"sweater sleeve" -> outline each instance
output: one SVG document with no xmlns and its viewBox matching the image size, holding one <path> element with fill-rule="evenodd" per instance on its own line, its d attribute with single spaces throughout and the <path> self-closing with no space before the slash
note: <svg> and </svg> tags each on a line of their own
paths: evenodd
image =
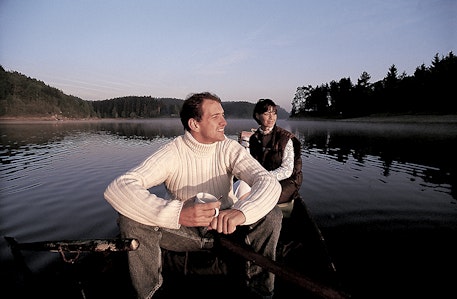
<svg viewBox="0 0 457 299">
<path fill-rule="evenodd" d="M 105 199 L 120 213 L 136 221 L 146 225 L 159 226 L 175 229 L 181 227 L 178 223 L 179 219 L 179 215 L 183 204 L 180 200 L 162 198 L 155 194 L 150 193 L 148 189 L 162 184 L 168 176 L 168 172 L 173 171 L 174 167 L 173 150 L 171 145 L 166 145 L 147 158 L 143 163 L 117 178 L 109 184 L 104 193 Z M 166 163 L 166 167 L 161 164 Z"/>
<path fill-rule="evenodd" d="M 281 164 L 278 168 L 275 169 L 270 171 L 270 172 L 276 179 L 280 181 L 288 178 L 292 175 L 294 168 L 294 149 L 292 139 L 289 139 L 286 145 Z"/>
<path fill-rule="evenodd" d="M 230 152 L 230 156 L 233 157 L 232 165 L 233 167 L 233 174 L 239 179 L 243 180 L 251 187 L 251 191 L 249 195 L 246 199 L 238 201 L 233 205 L 233 208 L 242 211 L 247 219 L 244 225 L 249 225 L 259 220 L 274 208 L 279 198 L 281 191 L 281 186 L 276 178 L 261 166 L 261 164 L 250 155 L 242 146 L 235 142 L 234 149 Z"/>
</svg>

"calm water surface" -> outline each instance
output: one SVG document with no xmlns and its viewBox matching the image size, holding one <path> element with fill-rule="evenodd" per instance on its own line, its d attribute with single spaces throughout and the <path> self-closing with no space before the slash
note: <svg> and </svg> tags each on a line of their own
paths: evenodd
<svg viewBox="0 0 457 299">
<path fill-rule="evenodd" d="M 358 123 L 348 122 L 290 121 L 280 120 L 279 125 L 295 133 L 302 143 L 304 181 L 300 192 L 322 232 L 341 279 L 354 298 L 401 298 L 414 296 L 419 294 L 436 298 L 457 298 L 455 283 L 457 275 L 457 162 L 457 124 Z M 137 121 L 117 121 L 1 123 L 0 172 L 0 236 L 13 236 L 20 242 L 66 239 L 108 238 L 117 236 L 116 214 L 103 197 L 104 189 L 115 177 L 139 163 L 156 149 L 183 131 L 179 119 L 160 119 Z M 1 279 L 8 282 L 15 271 L 10 249 L 0 238 Z M 51 260 L 60 258 L 54 253 L 26 253 L 27 264 L 35 271 L 41 271 Z M 229 120 L 226 136 L 236 139 L 239 132 L 256 126 L 252 120 Z"/>
</svg>

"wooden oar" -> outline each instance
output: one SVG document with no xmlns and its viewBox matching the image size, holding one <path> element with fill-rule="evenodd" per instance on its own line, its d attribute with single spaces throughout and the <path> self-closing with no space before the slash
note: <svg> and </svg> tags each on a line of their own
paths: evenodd
<svg viewBox="0 0 457 299">
<path fill-rule="evenodd" d="M 19 243 L 12 237 L 4 236 L 5 239 L 11 248 L 13 254 L 16 258 L 21 256 L 20 251 L 24 250 L 35 251 L 40 251 L 59 252 L 64 261 L 69 263 L 73 263 L 78 259 L 81 252 L 113 252 L 132 251 L 137 249 L 139 245 L 139 241 L 137 239 L 129 238 L 103 239 L 72 240 L 44 241 L 25 243 Z M 66 253 L 76 253 L 76 256 L 72 258 L 67 258 Z"/>
<path fill-rule="evenodd" d="M 322 298 L 329 299 L 346 299 L 350 296 L 331 287 L 315 281 L 298 272 L 297 271 L 261 255 L 247 248 L 235 243 L 235 242 L 221 235 L 218 238 L 221 245 L 230 251 L 240 256 L 246 260 L 250 261 L 256 264 L 282 278 Z"/>
<path fill-rule="evenodd" d="M 43 241 L 27 243 L 18 243 L 13 237 L 4 237 L 12 248 L 20 250 L 45 251 L 58 252 L 67 252 L 71 253 L 84 252 L 106 252 L 129 251 L 136 250 L 139 245 L 139 241 L 136 239 L 127 238 L 107 239 L 98 239 L 76 240 Z"/>
</svg>

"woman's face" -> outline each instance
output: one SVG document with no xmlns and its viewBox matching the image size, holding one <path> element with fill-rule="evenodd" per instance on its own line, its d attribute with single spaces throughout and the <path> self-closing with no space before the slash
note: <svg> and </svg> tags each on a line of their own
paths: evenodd
<svg viewBox="0 0 457 299">
<path fill-rule="evenodd" d="M 267 111 L 260 114 L 257 113 L 256 115 L 259 121 L 262 128 L 267 128 L 272 127 L 275 125 L 277 118 L 277 110 L 272 106 L 268 106 L 268 110 Z"/>
</svg>

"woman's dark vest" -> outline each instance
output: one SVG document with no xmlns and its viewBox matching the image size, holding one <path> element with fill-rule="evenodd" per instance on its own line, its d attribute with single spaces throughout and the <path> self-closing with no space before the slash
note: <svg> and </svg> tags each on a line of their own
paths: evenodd
<svg viewBox="0 0 457 299">
<path fill-rule="evenodd" d="M 263 165 L 264 168 L 269 171 L 276 169 L 281 166 L 285 148 L 289 139 L 292 139 L 294 150 L 294 167 L 292 175 L 288 180 L 292 180 L 296 191 L 291 197 L 297 196 L 302 182 L 302 169 L 301 148 L 301 144 L 294 134 L 275 125 L 272 131 L 270 140 L 264 147 L 262 144 L 263 136 L 258 129 L 250 138 L 249 145 L 249 149 L 252 156 Z"/>
</svg>

